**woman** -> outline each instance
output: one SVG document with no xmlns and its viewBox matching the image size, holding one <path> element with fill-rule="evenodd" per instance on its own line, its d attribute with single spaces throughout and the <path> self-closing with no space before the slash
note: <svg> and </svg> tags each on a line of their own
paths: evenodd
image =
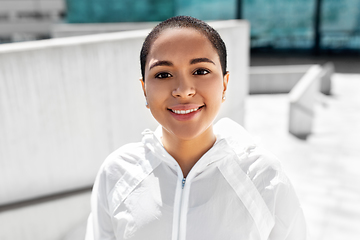
<svg viewBox="0 0 360 240">
<path fill-rule="evenodd" d="M 218 33 L 207 24 L 195 18 L 181 16 L 169 19 L 157 25 L 146 38 L 141 51 L 142 86 L 146 100 L 146 105 L 160 125 L 155 132 L 145 130 L 142 142 L 128 144 L 117 150 L 108 157 L 102 166 L 95 182 L 92 197 L 92 213 L 89 218 L 87 239 L 184 239 L 247 239 L 305 239 L 306 234 L 303 214 L 297 198 L 289 181 L 283 172 L 277 159 L 254 144 L 243 128 L 229 119 L 223 119 L 213 126 L 213 122 L 225 98 L 230 74 L 226 70 L 226 47 Z"/>
</svg>

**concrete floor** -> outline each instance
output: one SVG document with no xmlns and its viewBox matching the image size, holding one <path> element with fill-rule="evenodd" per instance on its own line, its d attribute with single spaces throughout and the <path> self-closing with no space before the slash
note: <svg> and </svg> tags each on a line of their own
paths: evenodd
<svg viewBox="0 0 360 240">
<path fill-rule="evenodd" d="M 343 74 L 335 73 L 332 79 L 333 86 L 332 95 L 319 98 L 319 102 L 316 108 L 316 115 L 312 133 L 307 140 L 301 140 L 289 134 L 287 129 L 288 123 L 288 100 L 286 94 L 272 95 L 253 95 L 249 96 L 246 103 L 245 126 L 254 137 L 256 141 L 278 156 L 282 163 L 297 192 L 303 207 L 308 226 L 310 239 L 315 240 L 337 240 L 342 239 L 353 240 L 360 239 L 360 108 L 360 74 Z"/>
</svg>

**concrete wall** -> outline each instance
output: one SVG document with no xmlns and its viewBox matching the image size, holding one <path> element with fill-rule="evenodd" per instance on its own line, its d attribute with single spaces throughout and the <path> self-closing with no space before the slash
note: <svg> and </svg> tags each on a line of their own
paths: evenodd
<svg viewBox="0 0 360 240">
<path fill-rule="evenodd" d="M 312 65 L 292 65 L 288 66 L 265 66 L 251 67 L 249 71 L 250 74 L 249 79 L 249 94 L 260 94 L 289 93 L 290 91 L 296 84 L 311 66 Z"/>
<path fill-rule="evenodd" d="M 5 221 L 8 212 L 15 211 L 13 207 L 9 210 L 8 205 L 50 195 L 66 192 L 91 186 L 100 165 L 109 153 L 126 143 L 140 140 L 142 130 L 146 128 L 154 129 L 157 124 L 144 104 L 144 99 L 140 83 L 139 51 L 144 38 L 150 30 L 139 30 L 126 32 L 105 34 L 2 45 L 0 45 L 0 190 L 0 216 L 1 228 L 9 232 L 14 231 L 23 232 L 21 239 L 50 239 L 36 234 L 29 238 L 25 226 L 15 226 Z M 228 61 L 231 74 L 227 99 L 219 115 L 227 116 L 240 123 L 243 123 L 244 101 L 247 93 L 249 30 L 248 22 L 227 21 L 211 23 L 217 28 L 227 45 L 229 56 Z M 28 220 L 36 222 L 36 215 L 35 211 Z M 5 235 L 0 233 L 1 239 L 14 239 Z M 46 224 L 52 226 L 50 218 Z"/>
<path fill-rule="evenodd" d="M 82 235 L 75 239 L 83 240 L 85 229 L 80 229 L 78 230 L 79 226 L 84 226 L 89 213 L 90 205 L 90 190 L 68 194 L 64 194 L 60 196 L 46 198 L 20 204 L 5 207 L 0 207 L 0 240 L 20 240 L 24 239 L 35 240 L 39 239 L 56 240 L 61 240 L 65 239 L 70 235 L 74 236 L 77 231 L 82 231 Z M 71 240 L 74 240 L 73 236 Z"/>
<path fill-rule="evenodd" d="M 250 67 L 249 72 L 249 94 L 268 94 L 285 93 L 289 93 L 312 66 L 313 65 L 286 65 L 284 66 L 268 66 Z M 322 66 L 326 74 L 322 77 L 321 82 L 320 90 L 323 94 L 330 95 L 331 93 L 331 77 L 334 71 L 334 63 L 328 62 Z"/>
</svg>

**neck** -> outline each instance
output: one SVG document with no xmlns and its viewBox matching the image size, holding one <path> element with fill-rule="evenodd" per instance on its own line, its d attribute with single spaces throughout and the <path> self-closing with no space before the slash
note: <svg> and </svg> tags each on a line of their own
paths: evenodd
<svg viewBox="0 0 360 240">
<path fill-rule="evenodd" d="M 199 136 L 193 139 L 187 140 L 177 138 L 176 136 L 170 133 L 163 129 L 163 136 L 162 140 L 164 147 L 167 151 L 178 163 L 183 173 L 183 176 L 186 177 L 192 168 L 196 163 L 214 144 L 216 140 L 216 137 L 211 126 L 203 133 Z"/>
</svg>

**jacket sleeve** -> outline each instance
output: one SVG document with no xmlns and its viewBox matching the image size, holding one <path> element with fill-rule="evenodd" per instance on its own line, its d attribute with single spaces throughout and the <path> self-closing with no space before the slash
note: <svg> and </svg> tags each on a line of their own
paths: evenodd
<svg viewBox="0 0 360 240">
<path fill-rule="evenodd" d="M 111 218 L 111 214 L 109 210 L 108 202 L 107 197 L 107 192 L 106 175 L 104 171 L 100 170 L 100 171 L 95 181 L 92 192 L 91 201 L 91 214 L 89 215 L 85 240 L 115 240 L 115 237 Z"/>
<path fill-rule="evenodd" d="M 306 225 L 303 212 L 296 194 L 293 187 L 289 181 L 286 176 L 282 176 L 280 181 L 277 187 L 275 188 L 276 190 L 274 206 L 274 216 L 275 224 L 269 236 L 269 240 L 303 240 L 307 239 L 307 234 Z"/>
</svg>

